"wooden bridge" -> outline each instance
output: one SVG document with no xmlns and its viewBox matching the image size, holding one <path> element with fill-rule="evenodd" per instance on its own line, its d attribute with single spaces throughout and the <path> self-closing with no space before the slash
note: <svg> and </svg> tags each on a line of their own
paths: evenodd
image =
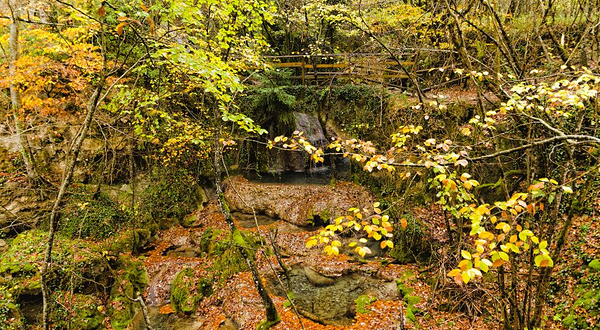
<svg viewBox="0 0 600 330">
<path fill-rule="evenodd" d="M 292 69 L 294 72 L 290 79 L 301 80 L 304 85 L 309 82 L 317 84 L 339 78 L 343 78 L 358 79 L 371 82 L 402 86 L 409 77 L 406 72 L 414 72 L 414 62 L 410 61 L 396 61 L 387 54 L 381 53 L 343 53 L 339 54 L 299 55 L 268 56 L 264 56 L 273 67 L 278 68 Z"/>
</svg>

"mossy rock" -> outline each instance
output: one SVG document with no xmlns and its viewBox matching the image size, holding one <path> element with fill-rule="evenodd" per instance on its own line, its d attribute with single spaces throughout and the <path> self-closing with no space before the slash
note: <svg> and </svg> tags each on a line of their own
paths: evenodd
<svg viewBox="0 0 600 330">
<path fill-rule="evenodd" d="M 101 239 L 113 236 L 118 233 L 131 224 L 131 217 L 121 208 L 119 204 L 113 201 L 109 196 L 102 192 L 95 194 L 85 191 L 70 198 L 66 206 L 64 215 L 61 220 L 59 230 L 62 235 L 69 237 Z"/>
<path fill-rule="evenodd" d="M 203 204 L 204 196 L 199 191 L 201 190 L 192 174 L 187 170 L 157 167 L 152 170 L 149 179 L 150 184 L 144 191 L 141 197 L 141 211 L 151 215 L 155 220 L 168 219 L 181 219 L 186 215 L 197 209 L 199 204 Z"/>
<path fill-rule="evenodd" d="M 111 326 L 115 329 L 123 329 L 127 328 L 136 314 L 139 308 L 139 304 L 131 300 L 137 298 L 145 289 L 148 284 L 148 278 L 146 270 L 142 262 L 123 258 L 118 262 L 123 266 L 123 271 L 116 280 L 111 289 L 110 302 L 110 306 L 108 310 L 108 314 L 110 318 Z"/>
<path fill-rule="evenodd" d="M 100 298 L 94 295 L 90 295 L 76 294 L 71 298 L 69 294 L 64 292 L 58 292 L 53 297 L 58 303 L 53 306 L 50 317 L 53 323 L 55 328 L 64 329 L 71 328 L 71 329 L 94 330 L 105 329 L 104 322 L 105 317 L 104 312 L 104 307 Z M 69 311 L 64 306 L 71 306 Z"/>
<path fill-rule="evenodd" d="M 35 274 L 38 270 L 36 261 L 41 261 L 44 250 L 44 244 L 47 237 L 46 233 L 40 230 L 31 230 L 22 233 L 17 236 L 11 241 L 9 241 L 9 249 L 0 257 L 0 274 L 6 273 L 21 276 L 26 276 Z M 40 256 L 40 258 L 31 259 L 32 255 Z"/>
<path fill-rule="evenodd" d="M 171 302 L 171 306 L 178 312 L 182 312 L 186 314 L 191 314 L 195 312 L 199 303 L 204 297 L 209 297 L 212 293 L 212 280 L 208 278 L 200 277 L 197 275 L 195 270 L 191 268 L 185 268 L 176 275 L 171 285 L 171 292 L 170 296 Z"/>
<path fill-rule="evenodd" d="M 150 238 L 152 234 L 149 229 L 132 229 L 125 232 L 114 239 L 108 243 L 107 250 L 117 253 L 127 253 L 134 252 L 145 245 Z"/>
<path fill-rule="evenodd" d="M 48 278 L 51 286 L 58 290 L 72 285 L 76 287 L 90 283 L 97 283 L 101 286 L 108 283 L 108 266 L 100 251 L 101 246 L 97 243 L 78 239 L 67 239 L 56 235 L 52 258 L 52 265 Z M 46 245 L 47 233 L 40 230 L 32 230 L 22 233 L 9 242 L 9 249 L 0 256 L 0 285 L 9 285 L 13 288 L 16 295 L 36 295 L 41 293 L 40 278 L 38 265 L 42 263 Z M 72 259 L 75 250 L 77 254 L 77 260 Z M 70 276 L 76 272 L 77 276 Z"/>
<path fill-rule="evenodd" d="M 410 214 L 406 214 L 401 217 L 407 220 L 407 225 L 404 229 L 399 226 L 396 226 L 393 238 L 394 246 L 390 253 L 392 257 L 401 263 L 425 262 L 430 259 L 432 252 L 431 240 L 427 235 L 427 229 L 423 223 Z"/>
<path fill-rule="evenodd" d="M 563 320 L 563 325 L 570 329 L 596 329 L 596 326 L 600 320 L 600 272 L 595 271 L 587 273 L 579 279 L 575 289 L 577 299 L 573 303 L 568 311 L 568 315 Z"/>
<path fill-rule="evenodd" d="M 0 285 L 0 328 L 4 330 L 15 330 L 24 328 L 23 323 L 23 318 L 16 300 L 16 296 L 11 288 Z"/>
<path fill-rule="evenodd" d="M 181 225 L 186 228 L 196 227 L 199 220 L 199 216 L 197 212 L 194 212 L 184 217 L 181 221 Z"/>
<path fill-rule="evenodd" d="M 223 284 L 229 277 L 239 272 L 245 271 L 248 269 L 246 261 L 240 252 L 240 247 L 246 248 L 250 257 L 254 259 L 254 252 L 260 245 L 260 240 L 254 233 L 237 230 L 234 235 L 219 229 L 209 228 L 204 231 L 200 241 L 200 249 L 204 255 L 214 256 L 215 258 L 211 271 L 215 272 L 219 284 Z"/>
</svg>

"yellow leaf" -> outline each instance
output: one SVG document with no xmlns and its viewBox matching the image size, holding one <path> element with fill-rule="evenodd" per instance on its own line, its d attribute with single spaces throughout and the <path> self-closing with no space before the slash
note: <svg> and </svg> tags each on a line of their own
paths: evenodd
<svg viewBox="0 0 600 330">
<path fill-rule="evenodd" d="M 312 238 L 308 240 L 306 244 L 306 247 L 309 248 L 316 246 L 318 242 L 316 238 Z"/>
<path fill-rule="evenodd" d="M 479 267 L 483 272 L 487 272 L 489 271 L 489 267 L 485 262 L 481 261 L 479 263 Z"/>
<path fill-rule="evenodd" d="M 468 272 L 464 271 L 466 272 L 462 272 L 462 279 L 465 284 L 469 284 L 468 283 L 470 280 L 471 279 L 468 273 Z"/>
<path fill-rule="evenodd" d="M 366 251 L 362 248 L 361 247 L 357 247 L 355 251 L 362 257 L 364 257 L 366 255 Z"/>
<path fill-rule="evenodd" d="M 479 254 L 482 254 L 484 251 L 484 249 L 482 245 L 478 245 L 477 244 L 476 249 Z"/>
<path fill-rule="evenodd" d="M 468 251 L 464 250 L 463 251 L 462 249 L 461 254 L 464 259 L 470 260 L 471 259 L 471 255 Z"/>
<path fill-rule="evenodd" d="M 470 268 L 469 266 L 469 262 L 471 261 L 467 260 L 461 260 L 458 265 L 458 268 L 462 269 L 460 270 L 465 270 L 469 268 Z"/>
</svg>

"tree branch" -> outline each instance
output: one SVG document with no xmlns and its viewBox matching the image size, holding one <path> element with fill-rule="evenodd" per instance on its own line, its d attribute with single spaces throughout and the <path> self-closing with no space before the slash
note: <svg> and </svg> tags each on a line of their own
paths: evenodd
<svg viewBox="0 0 600 330">
<path fill-rule="evenodd" d="M 532 147 L 551 143 L 559 141 L 566 141 L 570 144 L 575 144 L 574 140 L 575 141 L 585 142 L 590 143 L 596 143 L 600 144 L 600 139 L 592 136 L 584 135 L 559 135 L 547 139 L 541 140 L 536 141 L 525 145 L 501 151 L 487 155 L 480 156 L 478 157 L 468 158 L 468 160 L 473 161 L 478 161 L 496 157 L 512 153 L 531 148 Z"/>
</svg>

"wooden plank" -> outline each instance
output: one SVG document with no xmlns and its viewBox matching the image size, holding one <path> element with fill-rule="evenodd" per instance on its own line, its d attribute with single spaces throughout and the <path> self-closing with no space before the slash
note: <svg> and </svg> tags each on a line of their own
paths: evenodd
<svg viewBox="0 0 600 330">
<path fill-rule="evenodd" d="M 397 66 L 398 64 L 398 62 L 391 60 L 384 60 L 386 61 L 377 62 L 379 63 L 392 66 Z M 400 63 L 404 66 L 411 66 L 415 64 L 415 62 L 411 61 L 401 61 Z"/>
<path fill-rule="evenodd" d="M 346 63 L 337 63 L 333 64 L 317 64 L 316 67 L 319 68 L 343 68 L 348 67 L 348 64 Z"/>
<path fill-rule="evenodd" d="M 332 76 L 333 75 L 347 75 L 350 73 L 343 71 L 341 72 L 316 72 L 316 75 Z M 315 75 L 315 72 L 306 72 L 306 75 Z"/>
<path fill-rule="evenodd" d="M 304 63 L 302 62 L 286 62 L 282 63 L 271 63 L 273 66 L 281 68 L 293 67 L 297 67 L 300 68 L 304 66 Z"/>
</svg>

